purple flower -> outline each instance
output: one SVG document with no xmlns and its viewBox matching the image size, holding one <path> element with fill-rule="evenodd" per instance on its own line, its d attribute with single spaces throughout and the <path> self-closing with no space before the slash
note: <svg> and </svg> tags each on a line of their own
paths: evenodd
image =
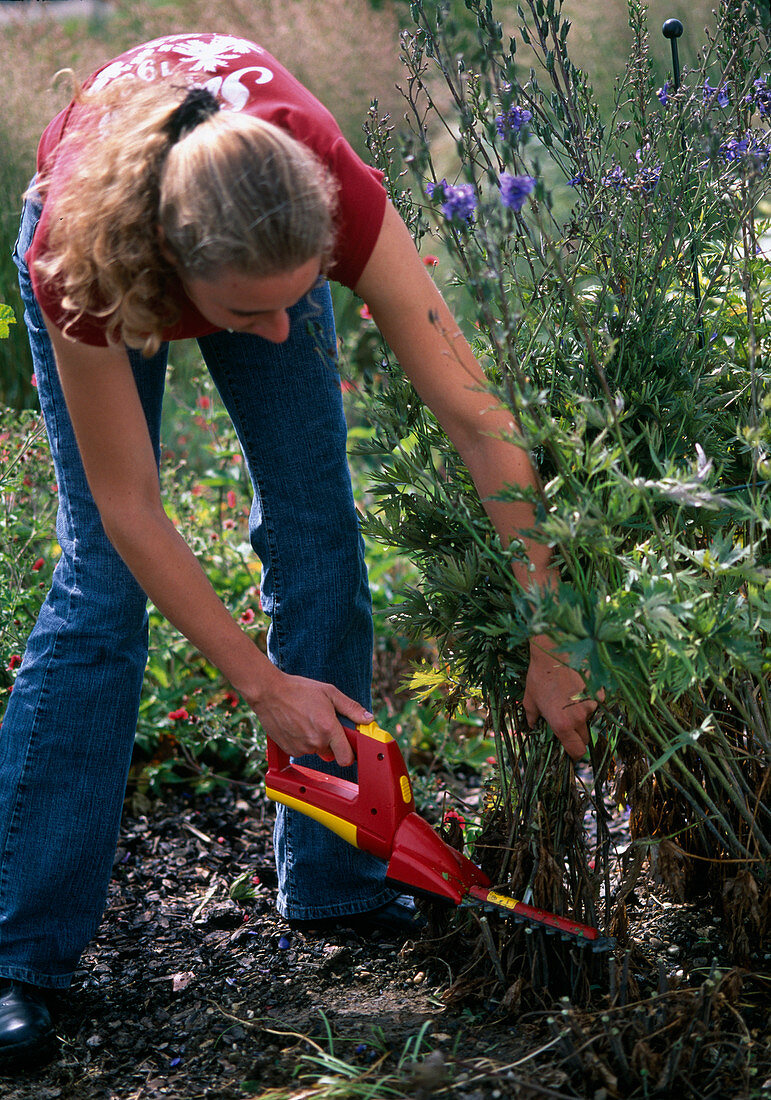
<svg viewBox="0 0 771 1100">
<path fill-rule="evenodd" d="M 669 97 L 670 86 L 668 80 L 662 87 L 657 90 L 657 96 L 663 106 L 667 106 Z"/>
<path fill-rule="evenodd" d="M 638 171 L 629 186 L 646 194 L 654 191 L 659 181 L 661 173 L 661 165 L 656 162 L 652 165 L 646 162 L 651 156 L 651 145 L 647 143 L 641 148 L 636 150 L 635 157 L 638 167 Z"/>
<path fill-rule="evenodd" d="M 648 193 L 653 192 L 658 184 L 661 173 L 661 165 L 656 165 L 649 167 L 641 167 L 634 179 L 633 186 L 644 193 Z"/>
<path fill-rule="evenodd" d="M 619 191 L 628 185 L 628 179 L 620 165 L 615 165 L 611 171 L 601 179 L 602 187 L 610 188 Z"/>
<path fill-rule="evenodd" d="M 521 130 L 532 118 L 532 112 L 524 108 L 514 105 L 507 111 L 498 115 L 495 120 L 497 132 L 502 139 L 512 134 L 519 134 Z"/>
<path fill-rule="evenodd" d="M 470 222 L 477 205 L 477 198 L 472 184 L 450 185 L 444 179 L 438 183 L 429 183 L 426 188 L 426 192 L 429 198 L 442 202 L 442 214 L 450 221 L 457 220 Z"/>
<path fill-rule="evenodd" d="M 727 161 L 732 162 L 740 160 L 747 152 L 750 145 L 749 136 L 741 139 L 735 138 L 731 138 L 720 147 L 720 151 Z"/>
<path fill-rule="evenodd" d="M 719 151 L 728 163 L 746 162 L 750 169 L 755 171 L 765 169 L 771 155 L 771 147 L 756 134 L 749 131 L 741 138 L 731 138 L 721 146 Z"/>
<path fill-rule="evenodd" d="M 724 86 L 717 87 L 712 87 L 706 80 L 703 87 L 703 97 L 705 104 L 712 99 L 716 92 L 717 94 L 716 103 L 718 107 L 723 108 L 730 106 L 730 99 Z"/>
<path fill-rule="evenodd" d="M 444 179 L 438 183 L 434 182 L 430 182 L 426 184 L 425 191 L 429 199 L 443 198 L 445 189 L 448 185 L 446 179 Z"/>
<path fill-rule="evenodd" d="M 507 173 L 502 173 L 500 179 L 500 194 L 503 205 L 512 210 L 519 212 L 522 208 L 527 198 L 535 189 L 536 181 L 532 176 L 513 176 Z"/>
<path fill-rule="evenodd" d="M 754 81 L 753 85 L 754 91 L 746 97 L 744 101 L 746 105 L 754 107 L 762 117 L 766 117 L 771 116 L 771 90 L 768 86 L 766 78 L 759 78 Z"/>
<path fill-rule="evenodd" d="M 567 185 L 571 187 L 575 187 L 586 182 L 588 178 L 587 174 L 583 169 L 575 176 L 567 181 Z"/>
</svg>

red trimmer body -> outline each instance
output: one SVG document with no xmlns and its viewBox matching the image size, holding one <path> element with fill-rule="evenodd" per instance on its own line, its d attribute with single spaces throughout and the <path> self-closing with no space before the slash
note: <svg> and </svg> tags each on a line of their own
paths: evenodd
<svg viewBox="0 0 771 1100">
<path fill-rule="evenodd" d="M 427 821 L 416 812 L 411 784 L 402 754 L 395 739 L 374 722 L 354 728 L 342 723 L 358 762 L 358 783 L 343 779 L 295 763 L 268 738 L 267 796 L 319 821 L 351 844 L 387 862 L 387 879 L 407 892 L 438 897 L 456 905 L 476 904 L 595 946 L 608 945 L 596 929 L 528 905 L 492 890 L 489 878 L 471 860 L 444 842 Z"/>
</svg>

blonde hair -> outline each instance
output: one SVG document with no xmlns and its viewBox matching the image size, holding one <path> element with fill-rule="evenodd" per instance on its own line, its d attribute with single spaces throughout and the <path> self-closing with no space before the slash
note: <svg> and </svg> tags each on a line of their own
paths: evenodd
<svg viewBox="0 0 771 1100">
<path fill-rule="evenodd" d="M 96 93 L 78 92 L 75 100 L 82 105 L 82 121 L 56 151 L 56 165 L 38 181 L 37 188 L 56 213 L 50 218 L 46 251 L 36 262 L 36 275 L 58 287 L 70 326 L 86 313 L 102 319 L 109 340 L 125 342 L 151 356 L 158 349 L 164 330 L 179 319 L 179 306 L 172 290 L 178 279 L 215 279 L 225 268 L 260 278 L 289 271 L 318 256 L 328 264 L 334 244 L 335 186 L 329 172 L 309 149 L 280 128 L 247 114 L 218 110 L 174 142 L 169 135 L 169 119 L 190 88 L 178 83 L 129 84 L 123 79 Z"/>
</svg>

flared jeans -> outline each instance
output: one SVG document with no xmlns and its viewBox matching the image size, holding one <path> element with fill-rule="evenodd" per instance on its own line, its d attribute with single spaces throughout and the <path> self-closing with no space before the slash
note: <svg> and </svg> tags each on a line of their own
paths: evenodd
<svg viewBox="0 0 771 1100">
<path fill-rule="evenodd" d="M 148 649 L 147 599 L 107 539 L 89 490 L 58 379 L 52 350 L 24 261 L 40 213 L 35 201 L 26 200 L 15 252 L 40 401 L 48 434 L 58 488 L 57 538 L 62 548 L 51 587 L 31 635 L 0 730 L 0 976 L 48 987 L 66 987 L 103 913 L 118 834 Z M 199 339 L 200 351 L 238 433 L 254 491 L 250 517 L 250 540 L 262 563 L 261 601 L 270 618 L 268 657 L 286 672 L 331 683 L 369 708 L 372 670 L 372 618 L 364 555 L 350 481 L 330 291 L 324 284 L 292 308 L 290 339 L 279 345 L 251 335 L 220 332 Z M 286 917 L 315 918 L 361 912 L 387 902 L 395 893 L 384 884 L 384 866 L 301 814 L 278 807 L 274 843 L 279 881 L 278 908 Z M 128 350 L 156 455 L 160 455 L 160 427 L 168 344 L 150 359 Z M 302 761 L 330 769 L 313 756 Z"/>
</svg>

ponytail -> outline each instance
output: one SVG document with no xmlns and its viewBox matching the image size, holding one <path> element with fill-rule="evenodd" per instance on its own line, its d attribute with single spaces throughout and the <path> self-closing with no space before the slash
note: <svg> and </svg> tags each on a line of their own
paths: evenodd
<svg viewBox="0 0 771 1100">
<path fill-rule="evenodd" d="M 36 275 L 56 285 L 71 325 L 84 315 L 100 319 L 111 342 L 125 342 L 151 356 L 161 344 L 163 331 L 179 320 L 178 279 L 214 279 L 224 268 L 258 277 L 290 271 L 316 256 L 328 262 L 334 243 L 334 187 L 329 174 L 310 150 L 282 130 L 250 115 L 217 109 L 216 100 L 206 91 L 167 81 L 147 84 L 117 80 L 95 94 L 79 90 L 74 98 L 80 114 L 76 128 L 64 140 L 36 186 L 55 212 L 50 218 L 45 252 L 36 262 Z"/>
</svg>

